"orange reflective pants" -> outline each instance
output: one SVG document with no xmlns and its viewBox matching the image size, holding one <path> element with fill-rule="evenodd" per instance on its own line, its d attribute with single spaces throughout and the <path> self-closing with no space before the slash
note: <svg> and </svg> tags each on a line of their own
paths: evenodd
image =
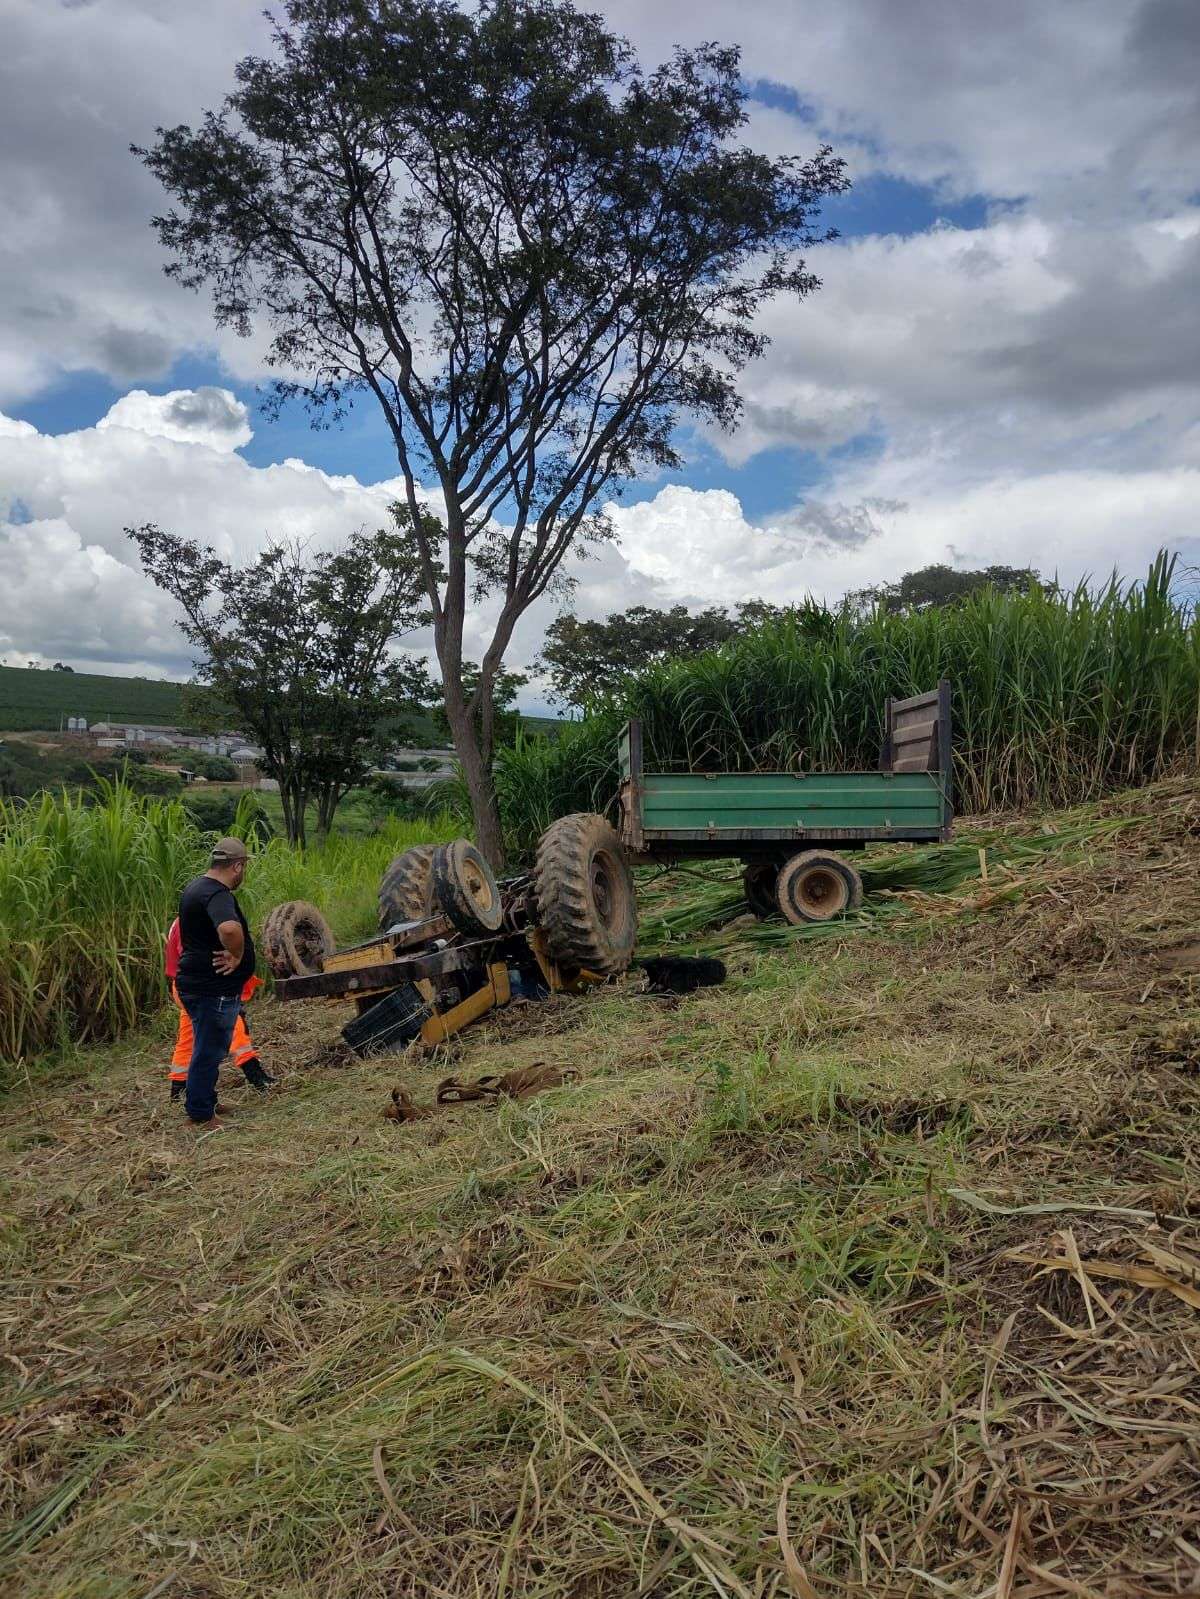
<svg viewBox="0 0 1200 1599">
<path fill-rule="evenodd" d="M 176 1042 L 170 1068 L 170 1081 L 183 1083 L 186 1079 L 193 1049 L 193 1029 L 191 1020 L 180 1002 L 174 983 L 171 989 L 173 999 L 179 1009 L 179 1024 Z M 230 1054 L 235 1065 L 244 1068 L 249 1062 L 258 1058 L 257 1051 L 252 1041 L 244 1015 L 240 1013 L 236 1021 L 230 1048 Z"/>
</svg>

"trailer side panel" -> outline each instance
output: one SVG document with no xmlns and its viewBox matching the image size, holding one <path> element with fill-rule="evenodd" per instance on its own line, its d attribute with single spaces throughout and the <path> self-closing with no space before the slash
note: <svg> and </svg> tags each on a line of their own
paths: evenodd
<svg viewBox="0 0 1200 1599">
<path fill-rule="evenodd" d="M 731 840 L 755 836 L 778 838 L 939 838 L 942 832 L 944 803 L 940 774 L 933 772 L 642 774 L 640 827 L 646 844 L 673 837 L 683 840 L 724 836 Z"/>
</svg>

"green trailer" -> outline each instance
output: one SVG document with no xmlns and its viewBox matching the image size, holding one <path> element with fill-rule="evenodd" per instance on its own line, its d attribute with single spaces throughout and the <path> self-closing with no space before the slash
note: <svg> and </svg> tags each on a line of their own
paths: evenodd
<svg viewBox="0 0 1200 1599">
<path fill-rule="evenodd" d="M 743 878 L 749 908 L 762 917 L 782 912 L 793 923 L 827 920 L 859 905 L 862 897 L 861 878 L 845 854 L 879 842 L 928 842 L 948 839 L 952 823 L 950 686 L 943 680 L 933 692 L 886 702 L 883 745 L 877 770 L 829 772 L 658 772 L 645 770 L 640 722 L 630 721 L 620 739 L 621 840 L 636 863 L 672 863 L 692 858 L 736 857 L 745 863 Z"/>
</svg>

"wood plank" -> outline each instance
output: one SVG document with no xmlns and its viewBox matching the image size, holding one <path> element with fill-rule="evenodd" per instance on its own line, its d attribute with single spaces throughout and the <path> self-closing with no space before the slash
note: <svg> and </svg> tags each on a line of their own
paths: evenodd
<svg viewBox="0 0 1200 1599">
<path fill-rule="evenodd" d="M 914 721 L 896 725 L 893 730 L 893 748 L 919 740 L 932 741 L 936 736 L 938 728 L 937 718 L 930 720 Z"/>
<path fill-rule="evenodd" d="M 274 992 L 277 999 L 285 1001 L 336 996 L 355 997 L 363 993 L 396 987 L 419 978 L 441 976 L 470 964 L 470 952 L 454 947 L 424 955 L 411 955 L 386 963 L 276 980 Z"/>
</svg>

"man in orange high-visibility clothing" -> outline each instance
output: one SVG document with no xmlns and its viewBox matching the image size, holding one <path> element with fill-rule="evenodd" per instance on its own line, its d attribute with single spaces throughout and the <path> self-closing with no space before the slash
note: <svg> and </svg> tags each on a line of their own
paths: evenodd
<svg viewBox="0 0 1200 1599">
<path fill-rule="evenodd" d="M 167 934 L 165 957 L 166 974 L 170 983 L 172 997 L 179 1010 L 179 1022 L 176 1042 L 169 1071 L 170 1079 L 170 1100 L 175 1101 L 183 1096 L 194 1042 L 192 1021 L 180 1001 L 175 982 L 182 950 L 182 942 L 179 921 L 177 917 Z M 252 974 L 243 986 L 239 1010 L 230 1046 L 230 1055 L 235 1065 L 241 1068 L 248 1083 L 263 1094 L 278 1080 L 263 1068 L 249 1031 L 244 1006 L 262 984 L 262 980 Z"/>
</svg>

